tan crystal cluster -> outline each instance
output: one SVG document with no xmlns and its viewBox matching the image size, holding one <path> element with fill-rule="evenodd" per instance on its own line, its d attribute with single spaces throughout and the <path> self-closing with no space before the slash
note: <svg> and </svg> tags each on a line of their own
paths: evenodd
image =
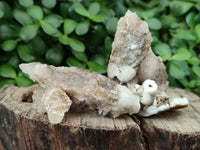
<svg viewBox="0 0 200 150">
<path fill-rule="evenodd" d="M 169 109 L 185 107 L 189 104 L 187 98 L 170 97 L 168 93 L 168 85 L 166 69 L 159 57 L 155 56 L 150 47 L 152 40 L 151 33 L 149 32 L 148 25 L 143 21 L 134 13 L 128 10 L 124 17 L 119 20 L 115 37 L 112 47 L 112 51 L 108 67 L 108 77 L 102 75 L 94 72 L 89 72 L 89 71 L 74 67 L 56 67 L 44 64 L 38 63 L 21 64 L 20 67 L 23 72 L 29 74 L 30 78 L 40 83 L 33 95 L 33 104 L 38 106 L 38 111 L 42 113 L 46 112 L 51 123 L 55 124 L 61 122 L 65 113 L 69 110 L 72 103 L 77 104 L 84 104 L 104 115 L 109 114 L 115 118 L 122 114 L 139 114 L 143 116 L 150 116 Z"/>
<path fill-rule="evenodd" d="M 59 67 L 49 66 L 45 64 L 35 63 L 30 63 L 28 64 L 21 64 L 20 67 L 23 71 L 25 73 L 29 74 L 30 78 L 39 82 L 39 86 L 37 90 L 33 93 L 33 99 L 34 103 L 38 106 L 40 112 L 47 112 L 49 119 L 51 123 L 57 123 L 61 122 L 64 116 L 64 113 L 68 111 L 72 103 L 80 104 L 80 103 L 88 105 L 92 109 L 97 109 L 99 113 L 105 115 L 109 113 L 114 117 L 118 116 L 125 113 L 133 114 L 139 112 L 140 109 L 139 96 L 131 92 L 131 90 L 126 87 L 116 83 L 112 80 L 100 74 L 94 72 L 90 72 L 86 70 L 74 67 Z"/>
</svg>

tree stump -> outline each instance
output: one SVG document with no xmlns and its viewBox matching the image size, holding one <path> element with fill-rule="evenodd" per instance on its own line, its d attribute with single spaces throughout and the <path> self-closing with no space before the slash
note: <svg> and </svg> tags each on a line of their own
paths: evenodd
<svg viewBox="0 0 200 150">
<path fill-rule="evenodd" d="M 176 88 L 171 88 L 169 93 L 179 96 L 184 96 L 188 98 L 190 102 L 189 107 L 184 109 L 165 112 L 158 115 L 147 118 L 143 118 L 136 115 L 131 116 L 125 115 L 115 119 L 99 115 L 94 111 L 79 112 L 75 111 L 69 111 L 66 115 L 62 123 L 54 125 L 50 124 L 46 114 L 40 114 L 36 112 L 36 109 L 32 102 L 31 96 L 37 85 L 26 88 L 21 88 L 9 85 L 0 90 L 0 150 L 35 150 L 39 149 L 54 150 L 66 150 L 70 149 L 75 150 L 91 150 L 95 149 L 100 150 L 116 150 L 114 149 L 124 150 L 128 149 L 133 150 L 140 150 L 147 149 L 151 150 L 162 149 L 162 150 L 169 149 L 169 150 L 176 149 L 196 150 L 200 149 L 200 97 L 192 93 Z"/>
</svg>

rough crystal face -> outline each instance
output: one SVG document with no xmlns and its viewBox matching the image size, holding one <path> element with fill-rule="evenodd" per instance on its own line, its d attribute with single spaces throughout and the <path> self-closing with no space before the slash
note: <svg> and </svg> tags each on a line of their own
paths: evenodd
<svg viewBox="0 0 200 150">
<path fill-rule="evenodd" d="M 102 75 L 94 72 L 89 72 L 89 71 L 74 67 L 56 67 L 44 64 L 38 63 L 21 64 L 20 67 L 24 73 L 29 74 L 30 78 L 40 83 L 33 95 L 33 104 L 38 106 L 38 112 L 42 113 L 46 112 L 51 123 L 55 124 L 61 122 L 66 112 L 68 112 L 72 103 L 88 105 L 91 109 L 98 110 L 99 114 L 104 114 L 102 115 L 110 114 L 115 118 L 122 114 L 128 114 L 132 115 L 137 113 L 143 116 L 149 116 L 174 108 L 186 107 L 188 104 L 188 99 L 176 97 L 169 95 L 168 90 L 168 85 L 166 69 L 160 58 L 154 55 L 150 47 L 152 40 L 151 33 L 149 32 L 148 25 L 143 21 L 134 13 L 128 10 L 124 17 L 119 20 L 115 37 L 112 47 L 112 51 L 108 67 L 108 77 Z"/>
<path fill-rule="evenodd" d="M 46 89 L 41 98 L 41 101 L 44 105 L 48 115 L 49 119 L 53 123 L 57 123 L 61 122 L 64 116 L 65 112 L 67 112 L 69 109 L 72 103 L 72 102 L 69 97 L 65 92 L 58 88 L 52 87 L 48 89 Z"/>
<path fill-rule="evenodd" d="M 146 55 L 150 47 L 152 40 L 151 34 L 149 31 L 147 23 L 141 20 L 140 19 L 136 14 L 137 13 L 132 13 L 131 11 L 127 11 L 127 12 L 124 17 L 121 18 L 118 23 L 114 41 L 112 45 L 112 51 L 108 66 L 108 77 L 111 78 L 117 77 L 121 82 L 127 82 L 135 78 L 136 72 L 138 68 L 139 65 Z M 125 66 L 127 71 L 125 75 L 125 73 L 123 69 Z M 125 76 L 122 79 L 121 76 Z"/>
<path fill-rule="evenodd" d="M 166 71 L 166 69 L 160 57 L 158 57 L 150 50 L 147 54 L 143 61 L 142 61 L 138 70 L 138 76 L 139 80 L 141 83 L 145 81 L 146 79 L 150 79 L 155 81 L 159 86 L 162 90 L 166 91 L 168 87 L 168 77 Z"/>
<path fill-rule="evenodd" d="M 179 98 L 170 97 L 168 94 L 168 78 L 165 67 L 160 57 L 157 56 L 152 52 L 151 47 L 152 38 L 148 28 L 148 25 L 137 16 L 136 13 L 132 13 L 131 11 L 127 11 L 124 17 L 121 18 L 118 23 L 114 41 L 112 46 L 112 50 L 108 66 L 108 77 L 114 79 L 112 78 L 117 78 L 118 82 L 124 84 L 134 93 L 140 95 L 140 100 L 142 107 L 140 114 L 144 116 L 149 116 L 164 111 L 168 110 L 172 108 L 184 107 L 188 105 L 188 100 L 184 98 L 183 99 Z M 152 94 L 146 91 L 144 87 L 139 85 L 146 83 L 153 87 L 150 83 L 150 80 L 154 80 L 158 88 L 154 94 Z"/>
<path fill-rule="evenodd" d="M 70 109 L 71 103 L 84 103 L 90 106 L 90 108 L 98 110 L 100 114 L 107 115 L 105 114 L 110 113 L 113 117 L 117 117 L 121 114 L 130 113 L 128 114 L 139 113 L 140 107 L 139 96 L 131 92 L 131 90 L 124 86 L 120 85 L 116 83 L 110 79 L 100 74 L 93 72 L 74 67 L 59 67 L 49 66 L 45 64 L 35 63 L 30 63 L 28 64 L 21 64 L 20 67 L 22 71 L 30 75 L 31 78 L 39 82 L 39 86 L 37 90 L 33 93 L 33 100 L 36 105 L 40 106 L 38 110 L 40 112 L 47 112 L 49 119 L 51 123 L 57 123 L 61 122 L 64 116 L 64 113 Z M 47 80 L 43 77 L 48 75 Z"/>
</svg>

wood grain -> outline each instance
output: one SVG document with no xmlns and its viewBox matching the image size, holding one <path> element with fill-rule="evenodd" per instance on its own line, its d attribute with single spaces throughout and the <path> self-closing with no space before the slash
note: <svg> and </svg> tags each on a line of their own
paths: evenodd
<svg viewBox="0 0 200 150">
<path fill-rule="evenodd" d="M 59 150 L 64 150 L 68 149 L 77 150 L 81 149 L 86 150 L 90 150 L 97 149 L 102 150 L 111 149 L 137 149 L 141 150 L 145 148 L 144 147 L 141 137 L 140 127 L 134 122 L 130 116 L 124 115 L 116 119 L 105 117 L 98 115 L 95 111 L 83 112 L 71 112 L 67 113 L 62 123 L 55 125 L 49 124 L 46 114 L 39 114 L 30 102 L 25 102 L 24 97 L 29 98 L 27 93 L 32 93 L 35 87 L 35 86 L 28 88 L 20 88 L 13 86 L 5 86 L 0 92 L 0 146 L 7 150 L 8 149 L 15 150 L 19 149 L 20 150 L 27 149 L 34 150 L 38 149 Z"/>
<path fill-rule="evenodd" d="M 145 138 L 147 143 L 148 143 L 148 149 L 157 150 L 163 149 L 171 150 L 169 149 L 177 150 L 181 149 L 188 150 L 200 150 L 200 97 L 190 92 L 175 88 L 171 88 L 169 93 L 172 95 L 183 97 L 187 97 L 189 99 L 190 103 L 188 107 L 187 108 L 170 111 L 159 114 L 158 115 L 147 118 L 143 118 L 135 117 L 135 118 L 140 124 L 141 129 L 144 133 Z"/>
<path fill-rule="evenodd" d="M 62 123 L 55 125 L 50 124 L 46 114 L 38 114 L 35 107 L 31 102 L 31 97 L 32 93 L 37 87 L 36 85 L 28 88 L 21 88 L 14 86 L 6 86 L 0 90 L 0 150 L 31 150 L 42 149 L 55 150 L 65 150 L 69 149 L 76 150 L 91 150 L 95 149 L 100 150 L 111 150 L 120 149 L 140 150 L 147 149 L 152 150 L 160 149 L 164 150 L 179 149 L 185 149 L 187 150 L 192 149 L 196 150 L 200 149 L 200 100 L 199 96 L 189 92 L 175 88 L 171 88 L 170 93 L 179 96 L 185 96 L 190 100 L 190 104 L 188 108 L 167 112 L 147 118 L 142 118 L 136 115 L 131 116 L 125 115 L 115 119 L 98 115 L 95 111 L 71 111 L 66 114 Z"/>
</svg>

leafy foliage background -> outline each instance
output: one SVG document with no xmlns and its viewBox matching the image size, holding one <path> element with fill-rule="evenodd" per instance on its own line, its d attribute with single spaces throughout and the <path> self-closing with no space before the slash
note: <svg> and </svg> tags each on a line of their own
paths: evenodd
<svg viewBox="0 0 200 150">
<path fill-rule="evenodd" d="M 7 0 L 5 1 L 0 1 L 0 88 L 7 84 L 15 84 L 19 86 L 28 86 L 34 83 L 27 76 L 20 71 L 18 67 L 20 63 L 37 61 L 58 66 L 75 66 L 104 74 L 106 74 L 106 68 L 111 50 L 117 23 L 120 17 L 123 16 L 128 9 L 139 14 L 137 15 L 147 22 L 153 37 L 152 50 L 162 58 L 167 69 L 170 85 L 182 88 L 200 94 L 200 6 L 200 2 L 193 0 L 186 1 L 182 0 L 159 0 L 161 1 L 151 0 L 146 1 L 138 0 L 48 0 L 43 0 L 39 1 L 33 0 Z"/>
</svg>

